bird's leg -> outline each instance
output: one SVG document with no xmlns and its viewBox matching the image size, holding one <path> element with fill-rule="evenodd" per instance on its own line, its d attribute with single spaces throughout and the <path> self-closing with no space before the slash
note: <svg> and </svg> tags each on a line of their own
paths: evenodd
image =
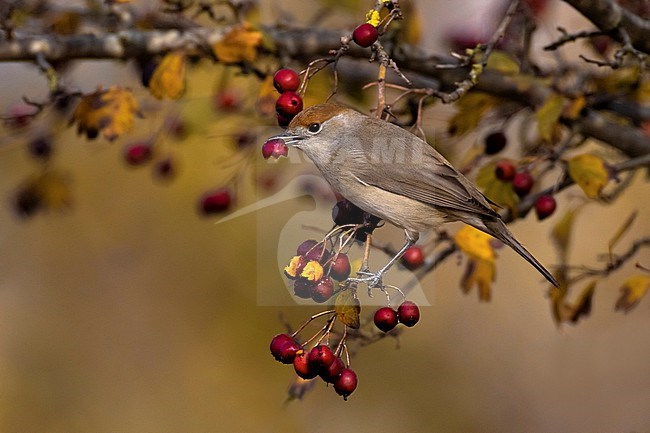
<svg viewBox="0 0 650 433">
<path fill-rule="evenodd" d="M 388 263 L 375 273 L 360 270 L 357 274 L 361 278 L 349 278 L 348 283 L 358 283 L 362 282 L 368 285 L 369 296 L 371 296 L 371 290 L 374 288 L 383 286 L 382 277 L 404 254 L 410 247 L 414 245 L 418 238 L 418 234 L 413 232 L 405 231 L 405 235 L 406 241 L 403 247 L 390 259 Z"/>
<path fill-rule="evenodd" d="M 360 268 L 359 273 L 367 273 L 369 270 L 368 260 L 369 260 L 370 249 L 372 242 L 372 236 L 369 232 L 369 234 L 367 234 L 366 239 L 362 264 Z"/>
</svg>

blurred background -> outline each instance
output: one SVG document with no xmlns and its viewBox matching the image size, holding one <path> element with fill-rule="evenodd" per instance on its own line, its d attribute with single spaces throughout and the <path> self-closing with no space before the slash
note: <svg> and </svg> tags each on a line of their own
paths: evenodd
<svg viewBox="0 0 650 433">
<path fill-rule="evenodd" d="M 224 184 L 225 163 L 235 154 L 231 134 L 248 128 L 245 116 L 214 111 L 213 95 L 224 70 L 206 63 L 190 72 L 187 98 L 182 103 L 143 108 L 146 115 L 132 135 L 112 143 L 80 139 L 72 128 L 56 128 L 53 166 L 67 179 L 73 200 L 68 209 L 40 213 L 29 219 L 18 218 L 12 203 L 17 188 L 41 167 L 24 148 L 29 135 L 7 132 L 0 139 L 0 351 L 0 430 L 4 432 L 278 432 L 368 432 L 372 431 L 447 432 L 650 432 L 650 337 L 650 303 L 646 299 L 628 315 L 613 311 L 620 285 L 634 272 L 634 261 L 599 284 L 590 316 L 575 326 L 555 327 L 544 285 L 535 271 L 510 250 L 500 249 L 492 302 L 479 303 L 475 292 L 463 296 L 458 286 L 464 268 L 454 256 L 419 283 L 431 306 L 422 307 L 420 324 L 402 334 L 398 345 L 390 338 L 361 350 L 351 363 L 359 376 L 359 387 L 347 402 L 320 383 L 302 401 L 286 402 L 286 391 L 294 376 L 292 368 L 275 362 L 267 349 L 272 336 L 285 330 L 279 314 L 296 326 L 319 308 L 259 302 L 265 293 L 285 286 L 278 265 L 289 257 L 278 257 L 280 233 L 295 214 L 315 209 L 314 200 L 302 198 L 284 200 L 217 225 L 220 216 L 204 216 L 198 206 L 201 193 Z M 577 218 L 571 262 L 600 267 L 599 257 L 623 220 L 637 208 L 638 220 L 621 242 L 621 250 L 650 230 L 646 180 L 639 173 L 633 186 L 612 206 L 589 204 Z M 446 37 L 460 27 L 481 29 L 490 10 L 490 1 L 414 1 L 422 23 L 422 45 L 444 53 Z M 149 169 L 125 165 L 123 150 L 128 143 L 155 135 L 168 118 L 181 119 L 188 133 L 164 145 L 178 159 L 178 173 L 171 182 L 158 180 Z M 270 165 L 257 156 L 237 185 L 236 206 L 243 207 L 281 189 L 297 174 L 311 171 L 294 158 Z M 70 66 L 65 80 L 86 92 L 100 84 L 130 86 L 146 100 L 133 67 L 111 62 L 84 62 Z M 23 64 L 1 64 L 0 109 L 6 111 L 26 96 L 37 99 L 48 91 L 37 69 Z M 518 238 L 545 264 L 554 264 L 555 255 L 548 234 L 563 212 L 539 223 L 532 214 L 512 227 Z M 554 37 L 557 24 L 579 30 L 589 25 L 561 2 L 550 1 L 541 19 L 538 46 Z M 261 2 L 261 20 L 271 23 L 286 11 L 301 17 L 301 10 L 313 11 L 318 2 Z M 369 5 L 360 0 L 359 9 L 324 25 L 353 28 Z M 279 128 L 256 129 L 255 155 L 266 135 L 280 132 Z M 231 77 L 229 87 L 247 99 L 246 81 Z M 399 230 L 383 228 L 379 239 L 400 243 Z M 567 209 L 575 194 L 570 190 L 559 196 L 559 211 Z M 61 119 L 45 118 L 32 128 L 45 128 Z M 650 253 L 641 251 L 635 260 L 650 266 Z M 278 184 L 262 186 L 267 178 Z"/>
</svg>

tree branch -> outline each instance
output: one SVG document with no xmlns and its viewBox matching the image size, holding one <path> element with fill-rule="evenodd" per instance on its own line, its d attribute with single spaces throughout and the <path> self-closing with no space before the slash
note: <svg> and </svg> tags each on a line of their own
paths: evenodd
<svg viewBox="0 0 650 433">
<path fill-rule="evenodd" d="M 650 54 L 650 21 L 642 18 L 623 8 L 613 0 L 564 0 L 588 19 L 601 30 L 605 32 L 611 32 L 611 36 L 615 38 L 620 42 L 624 42 L 620 35 L 613 31 L 619 28 L 625 29 L 629 37 L 633 47 L 645 53 Z"/>
<path fill-rule="evenodd" d="M 52 35 L 36 36 L 17 36 L 11 40 L 0 40 L 0 61 L 34 61 L 39 55 L 49 62 L 82 59 L 129 59 L 149 55 L 163 54 L 171 50 L 182 49 L 192 52 L 206 52 L 214 42 L 218 41 L 229 31 L 230 27 L 211 29 L 197 27 L 183 31 L 175 30 L 153 30 L 149 31 L 133 30 L 125 30 L 114 33 L 92 34 L 85 34 L 69 36 Z"/>
<path fill-rule="evenodd" d="M 39 55 L 49 62 L 79 59 L 125 59 L 162 54 L 175 49 L 184 49 L 190 52 L 205 52 L 229 31 L 230 27 L 210 29 L 196 27 L 183 30 L 153 30 L 149 31 L 127 30 L 111 34 L 91 34 L 68 36 L 17 36 L 14 40 L 0 40 L 0 61 L 34 61 Z M 442 57 L 409 45 L 392 46 L 385 44 L 386 51 L 402 70 L 418 74 L 429 81 L 434 80 L 438 91 L 453 91 L 470 73 L 469 67 L 449 68 L 440 68 L 441 63 L 447 65 L 456 60 Z M 585 115 L 575 120 L 563 119 L 566 124 L 574 125 L 580 133 L 611 145 L 631 157 L 639 156 L 650 152 L 650 140 L 641 130 L 632 126 L 617 123 L 600 114 L 597 110 L 587 109 Z M 329 55 L 330 50 L 339 46 L 343 32 L 321 29 L 301 29 L 272 26 L 264 28 L 280 55 L 303 61 Z M 549 86 L 536 81 L 524 87 L 518 77 L 508 76 L 493 70 L 485 70 L 481 75 L 474 89 L 515 101 L 525 107 L 538 108 L 554 90 Z M 367 59 L 368 51 L 351 43 L 345 56 L 356 59 Z"/>
</svg>

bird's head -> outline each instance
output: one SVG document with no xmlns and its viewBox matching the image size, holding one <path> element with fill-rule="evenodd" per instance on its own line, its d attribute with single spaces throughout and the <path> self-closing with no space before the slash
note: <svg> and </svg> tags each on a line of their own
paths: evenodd
<svg viewBox="0 0 650 433">
<path fill-rule="evenodd" d="M 283 139 L 287 145 L 300 149 L 304 152 L 313 160 L 331 153 L 342 143 L 345 137 L 353 133 L 355 124 L 363 115 L 347 107 L 332 103 L 325 103 L 306 108 L 291 121 L 284 133 L 273 138 Z"/>
</svg>

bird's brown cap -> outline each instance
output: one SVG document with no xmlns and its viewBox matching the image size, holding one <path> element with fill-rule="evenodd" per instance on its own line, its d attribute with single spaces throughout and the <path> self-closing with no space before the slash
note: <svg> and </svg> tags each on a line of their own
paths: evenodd
<svg viewBox="0 0 650 433">
<path fill-rule="evenodd" d="M 314 123 L 322 123 L 341 113 L 352 110 L 345 106 L 333 103 L 325 103 L 311 106 L 305 109 L 296 116 L 290 123 L 288 128 L 300 127 L 301 126 L 306 127 Z"/>
</svg>

